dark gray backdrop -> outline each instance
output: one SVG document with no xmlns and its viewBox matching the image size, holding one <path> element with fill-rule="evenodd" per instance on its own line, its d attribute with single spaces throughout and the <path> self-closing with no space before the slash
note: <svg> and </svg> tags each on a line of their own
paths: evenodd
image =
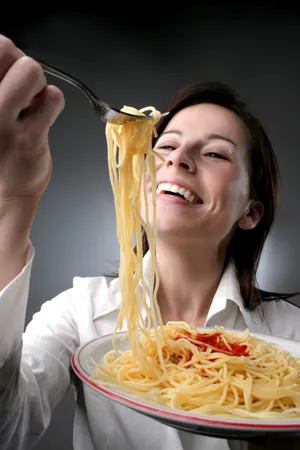
<svg viewBox="0 0 300 450">
<path fill-rule="evenodd" d="M 101 13 L 79 9 L 48 7 L 47 14 L 24 5 L 0 17 L 0 30 L 33 56 L 43 59 L 72 73 L 83 80 L 106 101 L 119 108 L 125 104 L 140 107 L 151 105 L 163 108 L 175 90 L 185 84 L 193 81 L 211 79 L 227 82 L 238 91 L 261 119 L 274 144 L 282 172 L 282 192 L 278 217 L 272 234 L 266 246 L 259 272 L 259 281 L 262 288 L 283 291 L 300 290 L 298 255 L 300 250 L 299 235 L 300 216 L 299 197 L 300 182 L 299 177 L 300 160 L 299 137 L 300 101 L 300 19 L 298 9 L 287 7 L 277 7 L 259 2 L 238 7 L 226 2 L 211 2 L 207 5 L 199 1 L 197 6 L 184 2 L 176 6 L 172 3 L 161 12 L 158 5 L 138 3 L 131 9 L 129 4 L 104 6 Z M 87 100 L 74 88 L 49 77 L 50 83 L 54 82 L 65 92 L 66 108 L 52 129 L 50 136 L 54 165 L 53 177 L 38 209 L 32 232 L 32 240 L 36 250 L 26 323 L 43 302 L 53 297 L 59 292 L 70 287 L 74 276 L 95 275 L 115 269 L 113 262 L 118 260 L 118 249 L 115 232 L 113 200 L 107 170 L 104 124 L 97 118 Z M 51 426 L 37 446 L 37 450 L 72 450 L 73 397 L 69 395 L 54 414 Z"/>
</svg>

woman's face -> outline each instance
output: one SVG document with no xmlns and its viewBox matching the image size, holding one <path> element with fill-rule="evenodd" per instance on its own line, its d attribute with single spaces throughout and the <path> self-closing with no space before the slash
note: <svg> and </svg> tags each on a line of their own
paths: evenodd
<svg viewBox="0 0 300 450">
<path fill-rule="evenodd" d="M 250 138 L 246 127 L 240 118 L 232 112 L 222 107 L 211 104 L 199 104 L 181 110 L 173 117 L 156 143 L 155 149 L 166 161 L 157 160 L 157 170 L 156 174 L 157 182 L 157 224 L 158 238 L 164 237 L 175 237 L 184 241 L 204 238 L 220 242 L 230 233 L 234 226 L 248 227 L 245 216 L 250 204 L 249 195 L 249 172 L 248 151 Z M 151 184 L 148 183 L 147 190 L 150 201 L 151 195 Z"/>
</svg>

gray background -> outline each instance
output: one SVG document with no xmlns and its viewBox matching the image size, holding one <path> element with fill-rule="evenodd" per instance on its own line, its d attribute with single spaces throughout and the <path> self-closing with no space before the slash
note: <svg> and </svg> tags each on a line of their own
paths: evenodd
<svg viewBox="0 0 300 450">
<path fill-rule="evenodd" d="M 300 16 L 295 7 L 280 7 L 260 2 L 244 3 L 240 8 L 229 2 L 209 2 L 209 6 L 199 1 L 198 6 L 185 2 L 176 7 L 172 3 L 161 12 L 157 5 L 138 3 L 136 8 L 120 4 L 104 5 L 101 14 L 92 10 L 88 13 L 82 9 L 53 8 L 39 14 L 31 7 L 20 7 L 0 17 L 0 32 L 6 34 L 31 55 L 43 59 L 72 73 L 86 82 L 104 100 L 119 108 L 125 104 L 140 107 L 152 105 L 162 109 L 176 89 L 193 81 L 211 79 L 226 82 L 237 90 L 261 120 L 274 144 L 282 172 L 282 190 L 279 212 L 273 232 L 266 245 L 259 271 L 259 281 L 262 288 L 283 291 L 300 290 L 298 259 L 300 249 L 299 236 L 300 215 L 299 198 L 300 183 L 299 178 L 300 157 L 299 139 L 300 97 Z M 50 136 L 54 166 L 53 177 L 37 212 L 32 231 L 32 240 L 36 250 L 26 323 L 43 302 L 53 297 L 59 292 L 70 287 L 74 276 L 96 275 L 114 270 L 119 255 L 115 232 L 113 200 L 107 170 L 104 124 L 97 118 L 87 100 L 76 89 L 49 77 L 51 83 L 55 82 L 65 92 L 66 108 L 52 129 Z M 56 410 L 51 425 L 38 445 L 37 450 L 67 450 L 72 448 L 73 399 L 71 393 Z"/>
</svg>

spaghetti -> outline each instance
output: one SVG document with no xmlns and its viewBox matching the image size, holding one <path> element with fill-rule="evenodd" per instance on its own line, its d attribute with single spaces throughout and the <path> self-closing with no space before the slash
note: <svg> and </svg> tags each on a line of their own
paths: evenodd
<svg viewBox="0 0 300 450">
<path fill-rule="evenodd" d="M 147 339 L 142 335 L 140 339 L 144 345 L 149 359 L 158 376 L 150 376 L 140 368 L 131 351 L 117 352 L 113 350 L 105 355 L 104 361 L 96 369 L 93 375 L 94 380 L 120 389 L 145 401 L 189 413 L 215 415 L 219 416 L 258 419 L 291 419 L 300 417 L 300 361 L 275 344 L 261 340 L 250 335 L 248 330 L 241 332 L 228 331 L 220 327 L 200 333 L 196 328 L 182 322 L 170 322 L 164 326 L 165 339 L 162 348 L 166 375 L 161 367 L 154 339 Z"/>
<path fill-rule="evenodd" d="M 300 361 L 276 345 L 251 336 L 248 329 L 242 332 L 225 330 L 221 327 L 201 333 L 194 327 L 184 322 L 170 322 L 163 326 L 157 301 L 158 277 L 155 254 L 156 236 L 155 197 L 156 193 L 155 154 L 151 146 L 152 138 L 160 113 L 153 108 L 136 109 L 126 107 L 122 110 L 142 115 L 145 110 L 152 110 L 150 119 L 133 121 L 120 126 L 108 124 L 106 130 L 110 179 L 114 195 L 117 221 L 117 232 L 120 245 L 120 286 L 122 298 L 121 306 L 113 336 L 113 350 L 107 353 L 92 375 L 93 381 L 116 387 L 141 399 L 188 413 L 219 415 L 243 418 L 268 419 L 300 418 Z M 152 271 L 148 287 L 143 275 L 142 230 L 146 233 L 151 255 Z M 129 341 L 129 350 L 121 351 L 116 344 L 116 333 L 122 329 L 125 321 L 128 330 L 125 336 Z M 146 186 L 146 176 L 150 177 L 152 188 L 152 225 L 150 225 Z M 145 207 L 142 214 L 142 198 Z M 146 318 L 141 314 L 144 309 Z"/>
<path fill-rule="evenodd" d="M 152 137 L 156 135 L 155 125 L 161 117 L 161 113 L 152 107 L 147 107 L 140 110 L 126 106 L 121 110 L 137 115 L 145 115 L 145 111 L 152 111 L 146 120 L 139 119 L 130 121 L 122 125 L 108 123 L 106 127 L 106 135 L 108 147 L 108 162 L 110 179 L 114 196 L 117 225 L 117 235 L 120 246 L 120 287 L 122 298 L 121 307 L 114 333 L 114 346 L 116 332 L 121 330 L 125 320 L 128 328 L 128 336 L 134 358 L 138 361 L 141 368 L 151 375 L 154 366 L 149 362 L 142 345 L 138 338 L 139 328 L 149 337 L 149 329 L 154 328 L 160 360 L 163 365 L 159 329 L 163 327 L 157 300 L 157 292 L 159 280 L 155 262 L 156 234 L 156 184 L 155 153 L 152 147 Z M 149 281 L 150 305 L 147 304 L 147 298 L 146 283 L 143 276 L 142 232 L 146 233 L 152 264 L 151 277 Z M 152 192 L 152 226 L 150 226 L 148 199 L 146 189 L 147 183 L 146 176 L 150 177 Z M 147 321 L 143 320 L 142 312 L 144 308 L 147 313 Z M 146 207 L 142 215 L 142 203 Z M 135 240 L 135 250 L 133 244 Z"/>
</svg>

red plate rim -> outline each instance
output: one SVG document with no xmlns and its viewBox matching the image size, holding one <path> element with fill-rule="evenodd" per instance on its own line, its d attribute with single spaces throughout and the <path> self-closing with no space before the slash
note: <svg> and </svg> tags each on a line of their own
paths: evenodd
<svg viewBox="0 0 300 450">
<path fill-rule="evenodd" d="M 91 380 L 80 362 L 80 356 L 87 346 L 96 341 L 112 336 L 112 334 L 108 334 L 93 339 L 81 346 L 73 353 L 71 361 L 75 373 L 90 386 L 101 392 L 115 401 L 137 410 L 143 411 L 147 414 L 155 414 L 163 418 L 169 419 L 174 421 L 174 419 L 179 422 L 190 423 L 194 425 L 201 424 L 214 427 L 230 427 L 234 426 L 238 428 L 273 430 L 275 429 L 286 430 L 293 429 L 300 430 L 300 419 L 298 423 L 267 423 L 245 422 L 241 420 L 237 421 L 233 419 L 218 419 L 200 416 L 187 416 L 175 411 L 163 410 L 154 406 L 133 400 L 129 399 L 124 395 L 115 393 L 108 389 L 100 386 Z M 283 338 L 278 338 L 281 340 L 285 340 L 300 343 L 300 342 Z M 116 334 L 124 334 L 120 332 Z"/>
</svg>

